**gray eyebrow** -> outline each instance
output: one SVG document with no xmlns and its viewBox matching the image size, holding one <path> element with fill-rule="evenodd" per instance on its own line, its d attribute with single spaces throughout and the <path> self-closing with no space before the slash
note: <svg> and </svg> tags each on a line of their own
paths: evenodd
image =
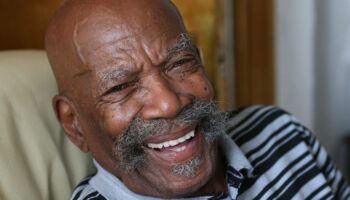
<svg viewBox="0 0 350 200">
<path fill-rule="evenodd" d="M 130 74 L 130 70 L 126 69 L 108 69 L 101 71 L 97 73 L 97 75 L 100 79 L 101 80 L 105 81 L 113 79 L 119 79 L 126 76 L 128 74 Z"/>
<path fill-rule="evenodd" d="M 99 80 L 97 84 L 100 89 L 104 90 L 108 89 L 108 86 L 111 80 L 117 80 L 127 76 L 127 75 L 131 73 L 130 70 L 124 69 L 107 69 L 102 71 L 101 71 L 96 74 L 99 78 Z"/>
<path fill-rule="evenodd" d="M 182 51 L 191 51 L 195 52 L 196 50 L 194 43 L 193 45 L 193 40 L 191 38 L 188 33 L 181 33 L 178 37 L 175 44 L 168 50 L 169 54 L 169 57 L 172 56 L 172 55 Z"/>
</svg>

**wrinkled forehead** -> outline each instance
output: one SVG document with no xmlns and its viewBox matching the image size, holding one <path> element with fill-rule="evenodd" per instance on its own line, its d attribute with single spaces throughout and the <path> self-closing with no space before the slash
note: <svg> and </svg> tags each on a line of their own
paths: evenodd
<svg viewBox="0 0 350 200">
<path fill-rule="evenodd" d="M 118 50 L 126 50 L 129 48 L 137 48 L 138 45 L 143 46 L 151 46 L 158 47 L 153 43 L 160 43 L 163 45 L 170 45 L 175 42 L 176 38 L 182 33 L 186 32 L 186 31 L 181 18 L 175 8 L 169 7 L 162 7 L 162 9 L 146 8 L 143 10 L 132 8 L 126 9 L 101 7 L 85 17 L 75 24 L 73 36 L 74 45 L 80 58 L 83 63 L 87 63 L 91 60 L 100 59 L 103 53 L 115 52 Z M 98 54 L 99 58 L 95 57 L 97 56 L 96 52 L 100 52 Z"/>
</svg>

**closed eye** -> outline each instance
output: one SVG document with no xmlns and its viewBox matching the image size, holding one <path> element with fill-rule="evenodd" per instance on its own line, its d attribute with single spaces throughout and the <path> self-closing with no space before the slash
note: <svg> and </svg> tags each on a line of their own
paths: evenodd
<svg viewBox="0 0 350 200">
<path fill-rule="evenodd" d="M 118 92 L 119 92 L 127 88 L 128 87 L 128 83 L 124 84 L 123 84 L 112 87 L 111 89 L 107 91 L 107 93 Z"/>
<path fill-rule="evenodd" d="M 179 60 L 174 63 L 174 67 L 175 67 L 185 64 L 194 60 L 194 58 L 186 58 Z"/>
<path fill-rule="evenodd" d="M 131 86 L 132 86 L 136 83 L 136 79 L 135 81 L 132 81 L 121 84 L 114 86 L 107 91 L 106 91 L 104 95 L 106 95 L 112 93 L 118 93 L 122 92 Z"/>
</svg>

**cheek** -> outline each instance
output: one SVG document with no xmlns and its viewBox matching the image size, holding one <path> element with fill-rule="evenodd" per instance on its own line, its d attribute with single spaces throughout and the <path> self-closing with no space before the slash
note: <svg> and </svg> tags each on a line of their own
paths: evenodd
<svg viewBox="0 0 350 200">
<path fill-rule="evenodd" d="M 130 123 L 134 118 L 137 114 L 140 106 L 137 102 L 133 101 L 129 101 L 124 104 L 119 105 L 115 104 L 111 104 L 106 106 L 102 109 L 101 118 L 101 125 L 103 128 L 109 135 L 114 136 L 118 135 L 122 133 L 128 129 Z"/>
<path fill-rule="evenodd" d="M 213 99 L 214 95 L 214 91 L 212 86 L 208 79 L 206 77 L 205 80 L 204 79 L 200 87 L 200 88 L 202 92 L 202 98 L 206 100 L 211 99 L 209 100 Z"/>
<path fill-rule="evenodd" d="M 203 100 L 209 100 L 213 99 L 214 94 L 213 89 L 211 84 L 203 72 L 201 72 L 196 74 L 181 82 L 178 82 L 179 86 L 178 88 L 181 88 L 181 91 L 185 91 L 182 93 L 186 93 L 191 95 L 198 99 Z"/>
</svg>

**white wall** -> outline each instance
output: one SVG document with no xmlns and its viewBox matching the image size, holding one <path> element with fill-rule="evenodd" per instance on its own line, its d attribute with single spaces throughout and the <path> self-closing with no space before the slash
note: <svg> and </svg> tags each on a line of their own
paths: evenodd
<svg viewBox="0 0 350 200">
<path fill-rule="evenodd" d="M 315 5 L 314 0 L 276 0 L 275 29 L 276 31 L 276 68 L 277 104 L 290 112 L 296 116 L 306 125 L 313 130 L 314 126 L 314 50 L 314 36 L 315 14 Z"/>
<path fill-rule="evenodd" d="M 288 110 L 298 117 L 301 121 L 312 129 L 340 168 L 346 170 L 344 159 L 350 155 L 341 155 L 344 146 L 340 140 L 346 135 L 350 133 L 350 0 L 276 0 L 276 62 L 277 104 L 282 107 Z"/>
<path fill-rule="evenodd" d="M 341 142 L 341 138 L 350 133 L 350 20 L 350 0 L 319 0 L 317 3 L 317 11 L 316 48 L 316 99 L 315 106 L 316 110 L 315 117 L 315 127 L 320 139 L 329 150 L 333 157 L 340 165 L 344 164 L 340 153 L 344 145 Z"/>
</svg>

